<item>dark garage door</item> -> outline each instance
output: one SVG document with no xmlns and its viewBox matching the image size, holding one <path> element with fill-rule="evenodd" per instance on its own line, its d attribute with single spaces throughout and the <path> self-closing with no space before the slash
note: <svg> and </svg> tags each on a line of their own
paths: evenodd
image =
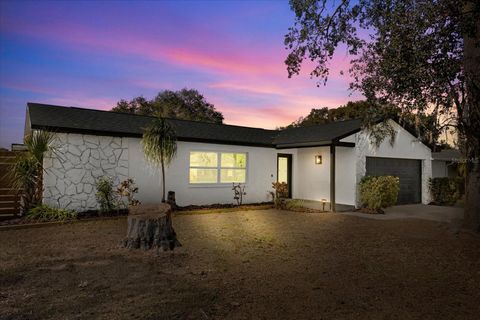
<svg viewBox="0 0 480 320">
<path fill-rule="evenodd" d="M 366 175 L 376 176 L 381 175 L 390 175 L 399 177 L 400 183 L 400 189 L 398 197 L 398 204 L 402 204 L 421 203 L 421 160 L 399 159 L 393 158 L 389 158 L 367 157 L 366 162 Z"/>
</svg>

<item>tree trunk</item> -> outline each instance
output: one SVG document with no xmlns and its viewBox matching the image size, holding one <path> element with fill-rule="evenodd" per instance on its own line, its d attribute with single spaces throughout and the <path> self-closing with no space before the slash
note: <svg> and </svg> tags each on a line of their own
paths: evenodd
<svg viewBox="0 0 480 320">
<path fill-rule="evenodd" d="M 163 156 L 162 157 L 161 165 L 162 173 L 162 203 L 165 203 L 165 172 Z"/>
<path fill-rule="evenodd" d="M 466 100 L 464 114 L 462 119 L 466 141 L 466 151 L 467 165 L 465 215 L 464 224 L 467 228 L 480 233 L 480 166 L 479 162 L 480 152 L 480 139 L 479 135 L 480 125 L 480 29 L 480 21 L 477 21 L 475 34 L 464 36 L 464 64 L 466 88 Z M 468 3 L 465 10 L 474 10 L 475 5 L 473 1 Z"/>
<path fill-rule="evenodd" d="M 175 192 L 173 191 L 169 191 L 168 193 L 167 200 L 167 204 L 169 204 L 173 210 L 177 209 L 178 207 L 176 203 L 176 199 Z"/>
<path fill-rule="evenodd" d="M 143 204 L 131 208 L 131 213 L 128 217 L 128 223 L 127 236 L 123 242 L 124 247 L 131 249 L 139 249 L 148 250 L 154 248 L 166 250 L 174 250 L 175 247 L 181 246 L 180 242 L 176 239 L 176 234 L 173 228 L 169 205 L 164 204 L 158 205 L 143 205 Z"/>
</svg>

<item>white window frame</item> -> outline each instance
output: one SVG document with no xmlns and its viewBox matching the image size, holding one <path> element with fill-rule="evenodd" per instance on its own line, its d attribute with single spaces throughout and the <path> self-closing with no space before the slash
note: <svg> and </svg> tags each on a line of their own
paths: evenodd
<svg viewBox="0 0 480 320">
<path fill-rule="evenodd" d="M 240 169 L 245 170 L 245 182 L 240 183 L 246 185 L 248 181 L 249 161 L 249 156 L 248 152 L 234 151 L 230 151 L 222 150 L 224 151 L 204 150 L 191 150 L 188 154 L 188 172 L 187 177 L 189 186 L 194 187 L 231 187 L 232 182 L 221 182 L 221 169 Z M 190 182 L 190 168 L 199 169 L 213 169 L 217 170 L 217 183 L 194 183 Z M 217 153 L 217 167 L 191 166 L 190 161 L 190 155 L 192 152 L 211 153 Z M 235 154 L 244 154 L 246 159 L 246 164 L 244 168 L 240 167 L 222 167 L 221 162 L 221 155 L 226 153 Z"/>
</svg>

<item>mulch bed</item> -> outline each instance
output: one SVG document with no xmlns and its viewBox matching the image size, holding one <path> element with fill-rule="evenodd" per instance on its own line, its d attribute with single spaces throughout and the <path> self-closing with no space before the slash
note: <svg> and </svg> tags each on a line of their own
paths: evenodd
<svg viewBox="0 0 480 320">
<path fill-rule="evenodd" d="M 219 209 L 223 209 L 236 208 L 240 210 L 243 209 L 253 208 L 266 206 L 270 205 L 271 207 L 272 203 L 273 202 L 260 202 L 262 203 L 248 204 L 243 205 L 227 204 L 223 204 L 201 205 L 192 205 L 180 207 L 179 205 L 175 210 L 176 211 L 195 211 L 204 210 Z"/>
<path fill-rule="evenodd" d="M 110 212 L 101 213 L 97 210 L 90 210 L 78 213 L 77 219 L 73 219 L 57 221 L 58 220 L 47 221 L 35 219 L 32 219 L 26 216 L 18 217 L 0 221 L 0 226 L 28 225 L 33 224 L 41 224 L 53 222 L 71 222 L 85 220 L 89 220 L 97 218 L 102 219 L 108 217 L 113 217 L 128 216 L 128 209 L 121 209 L 119 210 L 114 210 Z"/>
</svg>

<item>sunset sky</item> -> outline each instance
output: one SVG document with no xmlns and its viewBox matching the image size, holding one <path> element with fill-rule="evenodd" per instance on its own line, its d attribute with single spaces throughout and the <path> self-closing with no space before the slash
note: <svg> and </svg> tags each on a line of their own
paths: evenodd
<svg viewBox="0 0 480 320">
<path fill-rule="evenodd" d="M 26 102 L 37 102 L 109 110 L 121 99 L 129 99 L 141 95 L 150 99 L 163 89 L 177 90 L 185 87 L 197 89 L 225 116 L 225 123 L 267 128 L 285 125 L 308 113 L 312 107 L 336 107 L 350 100 L 357 100 L 361 97 L 348 91 L 348 77 L 340 75 L 340 70 L 348 70 L 348 56 L 340 53 L 331 64 L 331 76 L 327 86 L 316 87 L 316 79 L 310 79 L 306 68 L 303 75 L 288 79 L 284 61 L 287 54 L 283 44 L 283 38 L 294 18 L 287 1 L 220 1 L 202 2 L 198 1 L 158 2 L 50 2 L 0 1 L 0 146 L 9 148 L 10 144 L 22 141 Z"/>
</svg>

